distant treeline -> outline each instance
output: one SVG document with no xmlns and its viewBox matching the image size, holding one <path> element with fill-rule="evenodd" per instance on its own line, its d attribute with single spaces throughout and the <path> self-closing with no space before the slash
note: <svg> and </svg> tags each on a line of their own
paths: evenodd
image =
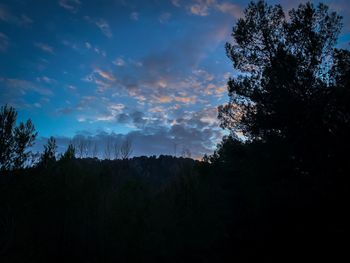
<svg viewBox="0 0 350 263">
<path fill-rule="evenodd" d="M 132 142 L 129 137 L 120 142 L 109 138 L 103 146 L 83 136 L 75 136 L 63 154 L 57 154 L 57 147 L 55 137 L 50 137 L 45 145 L 42 153 L 32 153 L 32 147 L 37 136 L 34 125 L 29 118 L 25 123 L 21 122 L 16 126 L 17 112 L 13 106 L 5 105 L 0 108 L 0 171 L 6 171 L 41 165 L 45 165 L 49 162 L 56 161 L 56 159 L 72 159 L 77 157 L 82 158 L 92 157 L 93 158 L 102 158 L 110 160 L 117 159 L 128 159 L 132 153 Z M 100 146 L 104 147 L 101 154 Z"/>
<path fill-rule="evenodd" d="M 36 166 L 45 165 L 49 162 L 69 158 L 96 158 L 106 160 L 116 160 L 120 159 L 124 160 L 130 158 L 133 152 L 133 143 L 130 137 L 126 136 L 122 138 L 111 136 L 102 141 L 98 141 L 89 136 L 77 135 L 72 138 L 69 143 L 66 150 L 62 153 L 58 153 L 57 148 L 56 139 L 51 136 L 43 147 L 42 152 L 34 152 L 32 151 L 37 135 L 34 125 L 29 118 L 25 123 L 21 122 L 16 126 L 17 113 L 16 109 L 8 105 L 0 107 L 0 172 L 5 171 L 19 169 Z M 182 149 L 181 156 L 185 158 L 191 158 L 191 152 L 185 145 Z M 175 147 L 178 145 L 175 143 Z M 175 153 L 176 156 L 176 148 Z"/>
</svg>

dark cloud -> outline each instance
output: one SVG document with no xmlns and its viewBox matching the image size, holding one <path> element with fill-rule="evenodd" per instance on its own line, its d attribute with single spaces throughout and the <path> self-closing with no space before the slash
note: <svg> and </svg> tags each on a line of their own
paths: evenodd
<svg viewBox="0 0 350 263">
<path fill-rule="evenodd" d="M 29 94 L 38 98 L 42 98 L 54 96 L 52 90 L 43 86 L 39 84 L 28 80 L 11 78 L 4 78 L 0 76 L 0 94 L 1 92 L 0 101 L 1 104 L 5 104 L 10 103 L 14 105 L 18 105 L 18 108 L 24 108 L 20 105 L 23 103 L 23 96 Z M 28 105 L 28 102 L 23 104 Z"/>
<path fill-rule="evenodd" d="M 64 108 L 60 108 L 56 110 L 56 113 L 59 115 L 68 115 L 74 112 L 74 109 L 71 107 L 66 107 Z"/>
<path fill-rule="evenodd" d="M 73 13 L 76 13 L 78 10 L 81 4 L 80 0 L 59 0 L 58 2 L 59 6 L 60 6 L 65 9 Z"/>
<path fill-rule="evenodd" d="M 205 111 L 198 113 L 189 114 L 182 119 L 178 119 L 176 123 L 172 125 L 167 125 L 166 122 L 159 122 L 159 118 L 155 118 L 153 122 L 148 121 L 142 112 L 135 111 L 128 114 L 122 113 L 117 115 L 115 121 L 122 121 L 126 123 L 133 124 L 140 129 L 133 131 L 126 134 L 108 133 L 104 131 L 100 131 L 94 134 L 89 131 L 79 131 L 76 136 L 72 138 L 64 137 L 57 137 L 57 142 L 60 147 L 61 152 L 66 148 L 68 144 L 78 138 L 85 138 L 91 141 L 91 145 L 97 144 L 99 149 L 99 157 L 103 158 L 104 150 L 107 144 L 113 143 L 119 145 L 127 138 L 131 140 L 133 151 L 133 156 L 146 155 L 175 154 L 174 147 L 177 147 L 177 154 L 180 154 L 183 149 L 189 150 L 194 158 L 200 158 L 207 153 L 212 153 L 216 145 L 220 140 L 223 134 L 221 130 L 214 127 L 209 118 L 213 117 Z M 40 151 L 47 138 L 40 138 L 35 148 Z"/>
</svg>

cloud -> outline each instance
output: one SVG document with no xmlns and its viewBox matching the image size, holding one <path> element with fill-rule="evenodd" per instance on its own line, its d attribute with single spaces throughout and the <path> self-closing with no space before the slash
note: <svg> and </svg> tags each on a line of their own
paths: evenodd
<svg viewBox="0 0 350 263">
<path fill-rule="evenodd" d="M 91 50 L 97 54 L 102 56 L 105 57 L 107 56 L 107 52 L 96 46 L 94 46 L 90 43 L 89 42 L 85 42 L 85 48 L 89 50 Z M 74 47 L 73 45 L 72 49 Z"/>
<path fill-rule="evenodd" d="M 92 46 L 89 42 L 85 42 L 85 45 L 87 49 L 91 49 L 92 47 Z"/>
<path fill-rule="evenodd" d="M 240 6 L 230 3 L 224 2 L 226 3 L 216 4 L 215 7 L 216 9 L 223 13 L 226 13 L 231 15 L 232 17 L 237 18 L 241 17 L 243 14 L 243 12 Z"/>
<path fill-rule="evenodd" d="M 0 52 L 6 52 L 9 45 L 9 38 L 4 34 L 0 32 Z"/>
<path fill-rule="evenodd" d="M 149 112 L 156 113 L 160 113 L 165 111 L 166 109 L 164 107 L 160 106 L 156 106 L 156 107 L 151 108 L 150 107 Z"/>
<path fill-rule="evenodd" d="M 30 81 L 21 79 L 7 78 L 0 77 L 0 82 L 6 87 L 10 88 L 17 89 L 18 92 L 24 93 L 28 91 L 33 91 L 39 94 L 48 96 L 53 95 L 52 91 L 49 89 L 43 88 Z"/>
<path fill-rule="evenodd" d="M 141 59 L 142 64 L 144 69 L 143 70 L 147 75 L 148 78 L 159 78 L 159 76 L 166 78 L 175 78 L 179 77 L 183 78 L 184 74 L 188 74 L 188 72 L 197 67 L 200 62 L 213 50 L 227 38 L 231 29 L 231 21 L 225 20 L 211 24 L 210 30 L 203 27 L 192 29 L 197 31 L 194 35 L 192 30 L 180 38 L 173 40 L 168 46 L 153 53 L 149 53 L 148 55 Z"/>
<path fill-rule="evenodd" d="M 167 12 L 164 12 L 160 14 L 159 18 L 159 22 L 163 24 L 168 22 L 169 21 L 171 17 L 171 13 Z"/>
<path fill-rule="evenodd" d="M 193 104 L 194 102 L 203 103 L 202 96 L 209 96 L 204 91 L 208 84 L 207 82 L 212 82 L 217 86 L 222 85 L 214 77 L 214 75 L 198 67 L 208 54 L 220 44 L 223 44 L 224 40 L 229 34 L 231 24 L 226 19 L 215 24 L 211 24 L 211 30 L 204 29 L 201 26 L 194 37 L 192 32 L 172 41 L 170 45 L 156 52 L 150 53 L 139 60 L 143 67 L 138 67 L 134 66 L 130 63 L 131 70 L 121 72 L 115 84 L 109 91 L 113 90 L 116 96 L 128 95 L 136 100 L 138 104 L 153 107 L 158 106 L 153 104 L 165 104 L 178 102 L 183 106 L 189 106 L 185 104 Z M 181 91 L 188 91 L 188 94 L 180 94 Z M 118 60 L 113 62 L 118 65 Z M 175 49 L 180 52 L 174 52 Z"/>
<path fill-rule="evenodd" d="M 82 3 L 78 0 L 59 0 L 59 2 L 58 2 L 61 7 L 73 13 L 76 13 L 78 10 L 81 4 Z"/>
<path fill-rule="evenodd" d="M 67 85 L 67 89 L 71 91 L 76 91 L 77 89 L 77 87 L 73 85 Z"/>
<path fill-rule="evenodd" d="M 91 123 L 99 122 L 114 123 L 121 123 L 126 124 L 129 126 L 138 127 L 141 122 L 144 122 L 143 117 L 143 113 L 128 108 L 122 103 L 118 103 L 112 102 L 107 99 L 103 103 L 95 97 L 91 98 L 85 98 L 80 102 L 78 107 L 82 114 L 78 118 L 82 121 L 87 121 Z M 92 101 L 94 104 L 91 109 L 91 105 Z M 90 108 L 93 112 L 89 113 Z"/>
<path fill-rule="evenodd" d="M 197 70 L 193 70 L 193 74 L 200 77 L 205 80 L 208 81 L 212 81 L 214 79 L 214 75 L 209 73 L 205 70 L 201 69 L 195 69 Z"/>
<path fill-rule="evenodd" d="M 51 46 L 50 46 L 47 44 L 40 42 L 35 42 L 34 45 L 36 47 L 47 53 L 54 54 L 54 48 Z"/>
<path fill-rule="evenodd" d="M 24 14 L 22 14 L 19 16 L 12 14 L 5 6 L 0 4 L 0 20 L 1 20 L 7 23 L 17 25 L 15 26 L 20 26 L 24 27 L 29 26 L 33 23 L 33 20 L 26 15 Z"/>
<path fill-rule="evenodd" d="M 201 16 L 205 16 L 209 15 L 209 9 L 211 5 L 215 3 L 215 0 L 195 0 L 195 3 L 190 5 L 188 8 L 189 8 L 190 13 L 196 15 Z"/>
<path fill-rule="evenodd" d="M 195 0 L 192 4 L 187 6 L 188 9 L 191 14 L 199 16 L 208 16 L 210 12 L 211 8 L 219 12 L 228 14 L 235 18 L 237 18 L 241 17 L 243 13 L 242 10 L 239 5 L 236 5 L 232 3 L 226 2 L 219 2 L 215 0 Z"/>
<path fill-rule="evenodd" d="M 132 12 L 129 17 L 130 17 L 131 20 L 138 21 L 139 19 L 139 13 L 137 12 Z"/>
<path fill-rule="evenodd" d="M 164 95 L 162 96 L 154 95 L 153 94 L 152 99 L 153 102 L 162 104 L 163 103 L 169 103 L 173 101 L 173 98 L 169 96 Z"/>
<path fill-rule="evenodd" d="M 112 110 L 119 111 L 120 111 L 124 109 L 125 107 L 125 105 L 121 103 L 116 103 L 118 104 L 113 104 L 108 107 Z"/>
<path fill-rule="evenodd" d="M 112 73 L 105 71 L 102 70 L 98 68 L 96 68 L 95 71 L 97 74 L 103 78 L 112 82 L 116 81 L 116 79 L 113 75 Z"/>
<path fill-rule="evenodd" d="M 58 108 L 56 111 L 56 114 L 59 116 L 64 115 L 68 115 L 72 113 L 73 111 L 74 113 L 74 109 L 71 107 L 66 107 L 62 108 Z"/>
<path fill-rule="evenodd" d="M 118 84 L 118 79 L 114 76 L 112 72 L 104 70 L 100 68 L 95 68 L 92 72 L 81 79 L 83 81 L 96 84 L 98 88 L 95 90 L 99 93 L 103 93 L 114 85 L 114 86 Z"/>
<path fill-rule="evenodd" d="M 37 81 L 43 83 L 49 84 L 53 84 L 57 83 L 57 80 L 56 80 L 52 78 L 50 78 L 46 76 L 44 76 L 36 78 Z"/>
<path fill-rule="evenodd" d="M 141 111 L 136 109 L 131 103 L 127 108 L 124 104 L 116 103 L 112 103 L 115 99 L 106 98 L 102 102 L 101 97 L 96 97 L 85 99 L 79 104 L 82 115 L 78 116 L 78 121 L 91 123 L 98 122 L 102 122 L 106 123 L 103 127 L 113 127 L 113 123 L 120 124 L 131 129 L 137 129 L 143 132 L 144 134 L 153 138 L 153 134 L 161 134 L 165 133 L 167 138 L 162 138 L 167 141 L 166 145 L 172 145 L 175 139 L 180 140 L 187 140 L 191 134 L 193 140 L 200 137 L 198 144 L 195 148 L 201 148 L 201 152 L 207 153 L 211 151 L 221 137 L 221 133 L 217 131 L 218 127 L 216 118 L 217 112 L 215 107 L 207 108 L 198 112 L 192 111 L 183 111 L 179 104 L 171 103 L 176 101 L 182 104 L 187 104 L 194 103 L 197 99 L 195 95 L 186 96 L 186 92 L 184 92 L 182 88 L 178 95 L 171 95 L 165 90 L 168 88 L 162 88 L 167 95 L 162 95 L 156 92 L 149 94 L 142 98 L 148 104 L 143 106 Z M 162 153 L 169 151 L 165 146 L 159 145 L 154 148 L 163 148 Z M 152 103 L 161 104 L 161 106 L 149 107 Z M 204 138 L 212 141 L 205 143 Z M 186 145 L 190 146 L 191 144 L 186 142 Z M 171 128 L 174 126 L 179 126 L 181 127 Z M 201 136 L 203 132 L 206 136 Z M 186 133 L 187 129 L 191 132 Z M 192 151 L 197 153 L 197 150 Z"/>
<path fill-rule="evenodd" d="M 115 121 L 117 118 L 122 112 L 125 107 L 125 105 L 120 103 L 116 104 L 113 104 L 108 107 L 108 113 L 106 114 L 97 116 L 94 121 L 105 121 L 109 122 L 111 121 Z"/>
<path fill-rule="evenodd" d="M 94 19 L 88 16 L 84 16 L 84 19 L 88 22 L 97 26 L 104 35 L 109 38 L 112 38 L 113 36 L 109 23 L 104 19 L 102 18 Z"/>
<path fill-rule="evenodd" d="M 149 120 L 148 119 L 144 114 L 144 113 L 140 111 L 134 110 L 127 112 L 124 105 L 122 104 L 116 104 L 117 108 L 114 108 L 110 106 L 109 109 L 108 113 L 96 117 L 94 121 L 100 121 L 116 123 L 124 124 L 131 128 L 136 129 L 144 129 L 144 127 L 148 124 Z"/>
<path fill-rule="evenodd" d="M 208 7 L 204 5 L 203 6 L 198 4 L 197 4 L 190 6 L 190 12 L 193 14 L 201 16 L 207 16 L 208 14 Z"/>
<path fill-rule="evenodd" d="M 78 132 L 73 138 L 67 137 L 57 137 L 56 141 L 59 147 L 59 152 L 63 152 L 71 141 L 76 137 L 86 138 L 99 146 L 99 157 L 104 158 L 103 153 L 106 145 L 111 142 L 119 144 L 127 138 L 132 142 L 133 156 L 148 155 L 148 156 L 166 154 L 179 156 L 184 149 L 188 149 L 192 154 L 192 158 L 200 158 L 205 154 L 212 153 L 218 143 L 221 139 L 224 133 L 219 129 L 210 128 L 215 124 L 213 119 L 216 112 L 212 109 L 206 109 L 200 112 L 195 112 L 187 113 L 184 119 L 176 121 L 171 125 L 166 124 L 171 120 L 161 122 L 157 122 L 156 118 L 147 117 L 143 112 L 137 111 L 133 111 L 129 113 L 119 113 L 111 111 L 109 115 L 100 116 L 100 121 L 129 123 L 134 125 L 138 129 L 123 134 L 114 132 L 98 131 L 94 133 L 85 131 Z M 43 143 L 39 141 L 36 147 L 41 151 Z M 87 121 L 86 117 L 79 117 L 79 121 Z M 176 152 L 174 150 L 176 144 Z"/>
<path fill-rule="evenodd" d="M 175 96 L 174 99 L 177 102 L 179 102 L 187 104 L 192 103 L 192 104 L 196 102 L 196 98 L 195 96 L 187 97 L 183 97 Z"/>
<path fill-rule="evenodd" d="M 171 0 L 171 2 L 174 6 L 178 7 L 182 6 L 180 4 L 180 0 Z"/>
<path fill-rule="evenodd" d="M 63 40 L 62 43 L 63 45 L 72 49 L 76 51 L 78 51 L 81 49 L 79 48 L 77 43 L 73 43 L 73 42 L 67 40 Z"/>
<path fill-rule="evenodd" d="M 122 58 L 116 58 L 112 63 L 117 66 L 121 67 L 125 65 L 125 60 Z"/>
<path fill-rule="evenodd" d="M 149 155 L 156 154 L 174 154 L 174 144 L 178 144 L 178 149 L 185 148 L 189 148 L 194 157 L 200 157 L 207 153 L 211 153 L 223 135 L 220 129 L 211 128 L 216 124 L 217 118 L 216 120 L 217 111 L 213 108 L 208 108 L 198 112 L 189 112 L 185 114 L 183 119 L 173 122 L 169 119 L 165 119 L 164 121 L 157 124 L 152 123 L 152 127 L 150 124 L 146 124 L 141 130 L 132 132 L 127 135 L 134 141 L 135 153 L 140 153 L 144 152 Z"/>
<path fill-rule="evenodd" d="M 94 96 L 83 96 L 80 100 L 76 107 L 77 110 L 82 111 L 88 111 L 89 109 L 93 109 L 96 105 L 97 104 L 97 100 L 98 98 Z"/>
<path fill-rule="evenodd" d="M 107 21 L 103 19 L 100 19 L 95 22 L 95 23 L 97 26 L 106 37 L 111 38 L 113 36 L 109 25 Z"/>
<path fill-rule="evenodd" d="M 48 101 L 48 96 L 52 96 L 54 95 L 51 89 L 44 87 L 37 83 L 27 80 L 21 79 L 0 77 L 0 104 L 5 104 L 9 103 L 17 108 L 32 108 L 33 104 L 25 100 L 25 96 L 28 94 L 34 98 L 42 100 L 43 103 Z"/>
</svg>

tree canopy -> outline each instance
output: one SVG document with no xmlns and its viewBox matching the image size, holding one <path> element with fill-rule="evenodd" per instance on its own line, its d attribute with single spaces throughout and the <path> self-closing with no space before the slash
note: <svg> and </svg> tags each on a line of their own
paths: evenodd
<svg viewBox="0 0 350 263">
<path fill-rule="evenodd" d="M 10 106 L 6 105 L 1 107 L 0 112 L 0 170 L 18 169 L 23 167 L 28 159 L 31 155 L 30 147 L 33 146 L 37 134 L 34 125 L 29 118 L 25 123 L 21 122 L 16 126 L 17 113 L 15 109 Z"/>
<path fill-rule="evenodd" d="M 232 32 L 233 43 L 226 43 L 226 51 L 233 64 L 234 69 L 240 72 L 238 77 L 229 79 L 228 84 L 229 103 L 219 106 L 219 117 L 222 127 L 229 130 L 232 135 L 242 134 L 248 142 L 253 141 L 267 142 L 278 141 L 289 148 L 289 157 L 300 163 L 308 163 L 318 161 L 334 161 L 343 155 L 344 144 L 349 143 L 348 135 L 350 130 L 350 89 L 349 85 L 350 73 L 350 51 L 335 48 L 338 36 L 342 27 L 341 17 L 334 12 L 330 12 L 326 5 L 320 4 L 316 7 L 310 3 L 302 4 L 296 9 L 289 10 L 288 19 L 280 5 L 270 6 L 263 1 L 250 3 L 244 13 L 244 17 L 239 19 Z"/>
<path fill-rule="evenodd" d="M 44 166 L 47 166 L 52 163 L 56 161 L 56 153 L 57 149 L 56 140 L 51 136 L 48 140 L 46 145 L 44 145 L 44 151 L 41 156 L 40 164 Z"/>
</svg>

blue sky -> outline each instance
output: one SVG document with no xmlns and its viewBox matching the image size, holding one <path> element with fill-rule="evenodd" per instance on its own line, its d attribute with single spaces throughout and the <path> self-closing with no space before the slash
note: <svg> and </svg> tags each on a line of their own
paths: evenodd
<svg viewBox="0 0 350 263">
<path fill-rule="evenodd" d="M 249 1 L 201 0 L 151 0 L 147 1 L 107 0 L 94 1 L 90 0 L 12 0 L 8 1 L 0 0 L 0 105 L 10 104 L 19 111 L 19 120 L 32 119 L 38 132 L 38 150 L 49 135 L 55 136 L 63 149 L 71 138 L 78 135 L 90 136 L 102 144 L 104 139 L 110 136 L 116 139 L 129 137 L 133 140 L 134 155 L 174 154 L 174 144 L 180 153 L 183 148 L 189 149 L 194 157 L 199 157 L 206 153 L 211 153 L 224 133 L 218 126 L 216 107 L 227 101 L 226 83 L 229 76 L 235 75 L 230 62 L 225 54 L 224 43 L 230 40 L 230 31 Z M 350 10 L 348 1 L 325 1 L 331 8 L 345 17 L 344 26 L 339 45 L 346 47 L 350 39 L 348 19 Z M 301 2 L 285 1 L 279 2 L 288 10 Z"/>
</svg>

